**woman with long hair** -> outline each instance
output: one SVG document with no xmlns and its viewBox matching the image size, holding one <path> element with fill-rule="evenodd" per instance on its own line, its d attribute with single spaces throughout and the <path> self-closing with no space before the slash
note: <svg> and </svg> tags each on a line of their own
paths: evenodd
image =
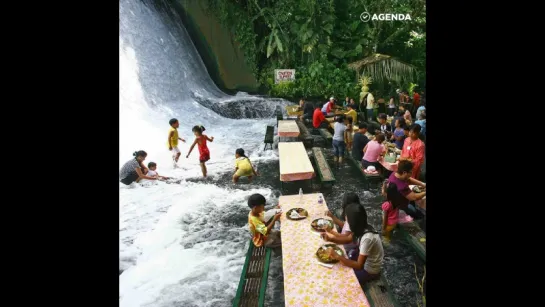
<svg viewBox="0 0 545 307">
<path fill-rule="evenodd" d="M 339 260 L 344 265 L 353 268 L 360 284 L 363 286 L 367 281 L 379 279 L 383 261 L 384 253 L 380 236 L 367 222 L 367 215 L 364 207 L 359 204 L 351 204 L 346 207 L 346 219 L 352 232 L 351 235 L 343 238 L 336 238 L 326 232 L 322 234 L 322 238 L 327 241 L 331 241 L 337 243 L 356 243 L 358 247 L 353 249 L 348 252 L 348 258 L 337 254 L 333 249 L 329 248 L 329 254 L 331 258 Z"/>
</svg>

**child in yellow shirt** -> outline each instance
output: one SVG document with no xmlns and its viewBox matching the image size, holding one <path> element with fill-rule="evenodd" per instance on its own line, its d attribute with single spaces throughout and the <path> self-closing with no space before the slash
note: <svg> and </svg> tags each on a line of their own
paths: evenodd
<svg viewBox="0 0 545 307">
<path fill-rule="evenodd" d="M 235 155 L 236 159 L 235 164 L 235 173 L 233 176 L 233 183 L 237 184 L 239 177 L 248 177 L 249 181 L 252 182 L 253 175 L 257 176 L 258 175 L 247 156 L 245 156 L 245 151 L 241 148 L 237 148 Z"/>
<path fill-rule="evenodd" d="M 273 228 L 276 221 L 280 219 L 282 212 L 277 212 L 267 226 L 265 225 L 264 214 L 265 209 L 264 208 L 266 201 L 264 196 L 256 193 L 251 195 L 248 200 L 248 205 L 251 209 L 248 215 L 248 222 L 250 231 L 252 235 L 252 240 L 255 247 L 260 247 L 264 245 L 271 248 L 279 247 L 281 243 L 280 231 L 274 230 Z"/>
</svg>

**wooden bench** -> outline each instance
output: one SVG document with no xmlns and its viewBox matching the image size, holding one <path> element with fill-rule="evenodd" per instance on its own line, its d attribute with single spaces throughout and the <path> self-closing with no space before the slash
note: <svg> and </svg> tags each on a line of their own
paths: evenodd
<svg viewBox="0 0 545 307">
<path fill-rule="evenodd" d="M 369 174 L 365 173 L 363 167 L 361 163 L 361 161 L 357 161 L 352 157 L 351 152 L 348 152 L 348 159 L 353 165 L 362 175 L 364 177 L 367 190 L 371 189 L 370 188 L 370 183 L 377 183 L 379 184 L 379 186 L 382 181 L 382 177 L 378 174 Z"/>
<path fill-rule="evenodd" d="M 364 292 L 366 296 L 371 307 L 398 307 L 399 305 L 392 292 L 384 276 L 383 277 L 382 273 L 380 279 L 372 281 L 366 282 L 364 285 Z"/>
<path fill-rule="evenodd" d="M 397 227 L 411 246 L 416 252 L 421 259 L 425 262 L 426 260 L 426 234 L 418 225 L 415 221 L 408 223 L 398 223 Z"/>
<path fill-rule="evenodd" d="M 327 161 L 323 152 L 322 148 L 318 147 L 314 147 L 312 148 L 314 160 L 317 167 L 321 182 L 333 185 L 335 182 L 335 178 Z"/>
<path fill-rule="evenodd" d="M 263 247 L 256 248 L 251 239 L 249 245 L 249 246 L 238 287 L 236 295 L 233 302 L 233 307 L 260 307 L 264 306 L 265 292 L 267 284 L 268 272 L 270 263 L 271 249 Z"/>
<path fill-rule="evenodd" d="M 304 123 L 298 120 L 296 122 L 299 128 L 300 132 L 299 138 L 303 143 L 305 147 L 305 148 L 309 148 L 313 147 L 314 139 L 313 137 L 308 130 Z"/>
<path fill-rule="evenodd" d="M 323 128 L 322 127 L 319 131 L 320 135 L 325 139 L 328 144 L 331 144 L 332 139 L 332 135 L 331 134 L 327 129 Z"/>
<path fill-rule="evenodd" d="M 266 150 L 268 143 L 270 146 L 271 151 L 274 148 L 272 147 L 274 140 L 274 126 L 267 126 L 266 128 L 266 132 L 264 141 L 265 145 L 264 150 Z"/>
</svg>

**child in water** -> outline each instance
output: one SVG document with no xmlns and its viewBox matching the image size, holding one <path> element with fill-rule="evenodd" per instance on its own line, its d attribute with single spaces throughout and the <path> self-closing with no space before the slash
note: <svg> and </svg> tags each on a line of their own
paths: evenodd
<svg viewBox="0 0 545 307">
<path fill-rule="evenodd" d="M 186 158 L 188 158 L 192 151 L 195 145 L 198 144 L 198 148 L 200 155 L 199 159 L 201 168 L 203 174 L 203 178 L 207 176 L 207 169 L 205 163 L 207 161 L 210 159 L 210 153 L 206 143 L 207 140 L 213 143 L 214 137 L 209 138 L 207 135 L 202 134 L 206 129 L 202 126 L 195 126 L 191 129 L 196 137 L 195 140 L 191 146 Z"/>
<path fill-rule="evenodd" d="M 382 224 L 382 234 L 385 242 L 389 243 L 391 239 L 391 234 L 398 222 L 399 214 L 399 207 L 402 201 L 404 196 L 399 192 L 396 183 L 390 183 L 389 184 L 387 180 L 383 185 L 383 195 L 386 195 L 387 201 L 382 204 L 383 215 Z"/>
<path fill-rule="evenodd" d="M 172 152 L 173 162 L 174 167 L 178 166 L 177 165 L 178 160 L 181 154 L 181 153 L 177 146 L 178 144 L 178 139 L 185 143 L 184 139 L 179 137 L 177 128 L 179 127 L 179 123 L 177 119 L 173 118 L 169 121 L 171 128 L 169 129 L 167 145 L 170 151 Z"/>
<path fill-rule="evenodd" d="M 245 154 L 244 150 L 241 148 L 237 148 L 235 155 L 236 159 L 235 164 L 235 173 L 233 176 L 233 183 L 237 184 L 239 177 L 248 177 L 249 181 L 252 182 L 253 175 L 257 176 L 258 175 L 254 168 L 249 159 Z"/>
<path fill-rule="evenodd" d="M 157 170 L 157 164 L 154 162 L 149 162 L 148 165 L 148 171 L 146 175 L 151 177 L 156 178 L 160 180 L 166 180 L 170 179 L 169 177 L 161 176 L 157 173 L 156 168 Z"/>
<path fill-rule="evenodd" d="M 345 123 L 346 127 L 345 134 L 345 140 L 347 151 L 351 151 L 352 147 L 353 133 L 353 118 L 349 116 L 345 118 Z"/>
</svg>

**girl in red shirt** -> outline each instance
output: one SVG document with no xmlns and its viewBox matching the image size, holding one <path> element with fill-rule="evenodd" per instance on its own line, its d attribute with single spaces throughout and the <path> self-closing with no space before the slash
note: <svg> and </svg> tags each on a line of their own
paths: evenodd
<svg viewBox="0 0 545 307">
<path fill-rule="evenodd" d="M 195 145 L 197 144 L 200 155 L 199 159 L 201 168 L 203 174 L 203 178 L 207 176 L 207 169 L 205 163 L 207 161 L 210 159 L 210 153 L 206 141 L 214 142 L 214 137 L 209 138 L 207 135 L 201 134 L 206 129 L 202 126 L 195 126 L 191 129 L 196 137 L 195 140 L 191 146 L 186 158 L 188 158 L 192 151 Z"/>
</svg>

